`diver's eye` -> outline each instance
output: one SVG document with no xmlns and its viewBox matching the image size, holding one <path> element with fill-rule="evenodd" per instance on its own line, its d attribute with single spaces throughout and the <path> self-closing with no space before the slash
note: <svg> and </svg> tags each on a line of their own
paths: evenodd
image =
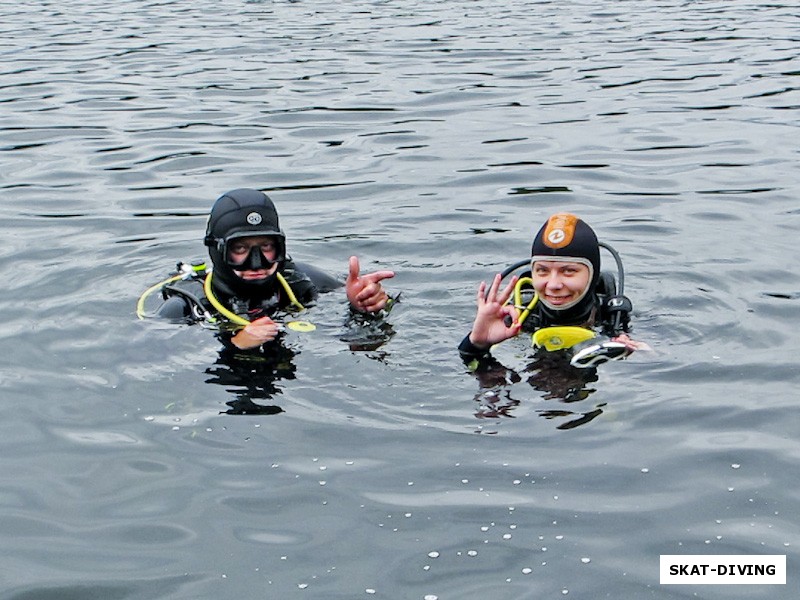
<svg viewBox="0 0 800 600">
<path fill-rule="evenodd" d="M 248 248 L 245 244 L 241 243 L 233 243 L 229 248 L 229 252 L 232 254 L 245 254 L 248 252 Z"/>
</svg>

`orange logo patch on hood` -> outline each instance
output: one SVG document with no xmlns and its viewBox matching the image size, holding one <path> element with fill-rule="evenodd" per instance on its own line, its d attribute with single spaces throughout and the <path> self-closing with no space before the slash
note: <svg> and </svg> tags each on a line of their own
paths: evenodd
<svg viewBox="0 0 800 600">
<path fill-rule="evenodd" d="M 569 213 L 559 213 L 550 217 L 547 223 L 543 236 L 543 240 L 546 246 L 556 249 L 563 248 L 569 245 L 572 241 L 574 237 L 577 224 L 579 220 L 577 216 Z"/>
</svg>

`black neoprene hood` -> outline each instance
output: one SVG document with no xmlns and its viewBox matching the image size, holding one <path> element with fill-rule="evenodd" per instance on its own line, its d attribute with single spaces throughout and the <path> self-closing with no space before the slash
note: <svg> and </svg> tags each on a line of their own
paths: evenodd
<svg viewBox="0 0 800 600">
<path fill-rule="evenodd" d="M 244 188 L 230 191 L 219 197 L 213 206 L 208 220 L 204 242 L 208 247 L 214 274 L 214 287 L 230 294 L 245 296 L 257 296 L 267 293 L 274 284 L 274 276 L 258 281 L 247 281 L 239 277 L 226 259 L 227 245 L 229 241 L 237 238 L 255 236 L 270 236 L 275 238 L 277 249 L 276 261 L 281 265 L 286 258 L 285 235 L 280 229 L 278 214 L 273 202 L 265 193 L 254 189 Z"/>
<path fill-rule="evenodd" d="M 244 188 L 228 192 L 219 197 L 212 208 L 207 224 L 206 235 L 206 244 L 211 246 L 210 241 L 225 240 L 245 236 L 266 235 L 277 236 L 283 238 L 284 234 L 280 229 L 277 211 L 271 199 L 261 191 Z"/>
</svg>

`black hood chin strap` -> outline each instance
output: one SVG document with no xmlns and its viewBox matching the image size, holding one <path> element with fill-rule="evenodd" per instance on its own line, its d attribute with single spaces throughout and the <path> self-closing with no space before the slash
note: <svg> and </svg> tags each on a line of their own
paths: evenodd
<svg viewBox="0 0 800 600">
<path fill-rule="evenodd" d="M 244 280 L 240 277 L 226 264 L 218 265 L 214 264 L 213 289 L 222 296 L 245 298 L 258 301 L 268 298 L 276 293 L 281 287 L 277 275 L 280 271 L 280 266 L 276 272 L 264 279 L 253 281 Z"/>
<path fill-rule="evenodd" d="M 539 309 L 543 322 L 543 326 L 555 326 L 584 325 L 591 319 L 594 311 L 598 304 L 598 299 L 594 291 L 590 291 L 575 305 L 569 308 L 561 310 L 555 310 L 540 302 Z"/>
</svg>

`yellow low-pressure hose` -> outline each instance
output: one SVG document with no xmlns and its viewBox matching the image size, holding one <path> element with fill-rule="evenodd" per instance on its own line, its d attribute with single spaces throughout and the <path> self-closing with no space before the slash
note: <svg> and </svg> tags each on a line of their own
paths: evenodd
<svg viewBox="0 0 800 600">
<path fill-rule="evenodd" d="M 204 281 L 204 291 L 207 298 L 215 309 L 223 316 L 230 321 L 236 324 L 244 326 L 248 325 L 249 321 L 227 309 L 216 297 L 213 292 L 211 284 L 212 280 L 212 272 L 209 271 Z"/>
<path fill-rule="evenodd" d="M 144 305 L 147 298 L 154 292 L 162 288 L 163 286 L 183 278 L 186 275 L 182 273 L 171 277 L 150 287 L 143 292 L 137 303 L 137 316 L 140 320 L 144 320 L 147 316 L 144 309 Z"/>
<path fill-rule="evenodd" d="M 218 300 L 213 292 L 212 285 L 212 273 L 210 270 L 204 281 L 204 291 L 206 296 L 211 304 L 220 314 L 233 323 L 244 326 L 248 325 L 250 321 L 234 313 L 228 309 Z M 287 294 L 291 303 L 301 310 L 305 308 L 297 299 L 288 283 L 281 273 L 276 273 L 278 279 Z"/>
<path fill-rule="evenodd" d="M 277 272 L 276 275 L 281 284 L 286 292 L 289 299 L 292 304 L 296 306 L 300 310 L 304 310 L 305 308 L 297 299 L 293 291 L 281 273 Z"/>
<path fill-rule="evenodd" d="M 532 278 L 528 277 L 524 277 L 519 279 L 515 285 L 514 292 L 514 304 L 518 309 L 522 307 L 522 286 L 526 284 L 533 286 Z M 526 307 L 522 311 L 518 320 L 521 325 L 524 322 L 538 301 L 538 294 L 534 291 L 534 296 Z"/>
</svg>

